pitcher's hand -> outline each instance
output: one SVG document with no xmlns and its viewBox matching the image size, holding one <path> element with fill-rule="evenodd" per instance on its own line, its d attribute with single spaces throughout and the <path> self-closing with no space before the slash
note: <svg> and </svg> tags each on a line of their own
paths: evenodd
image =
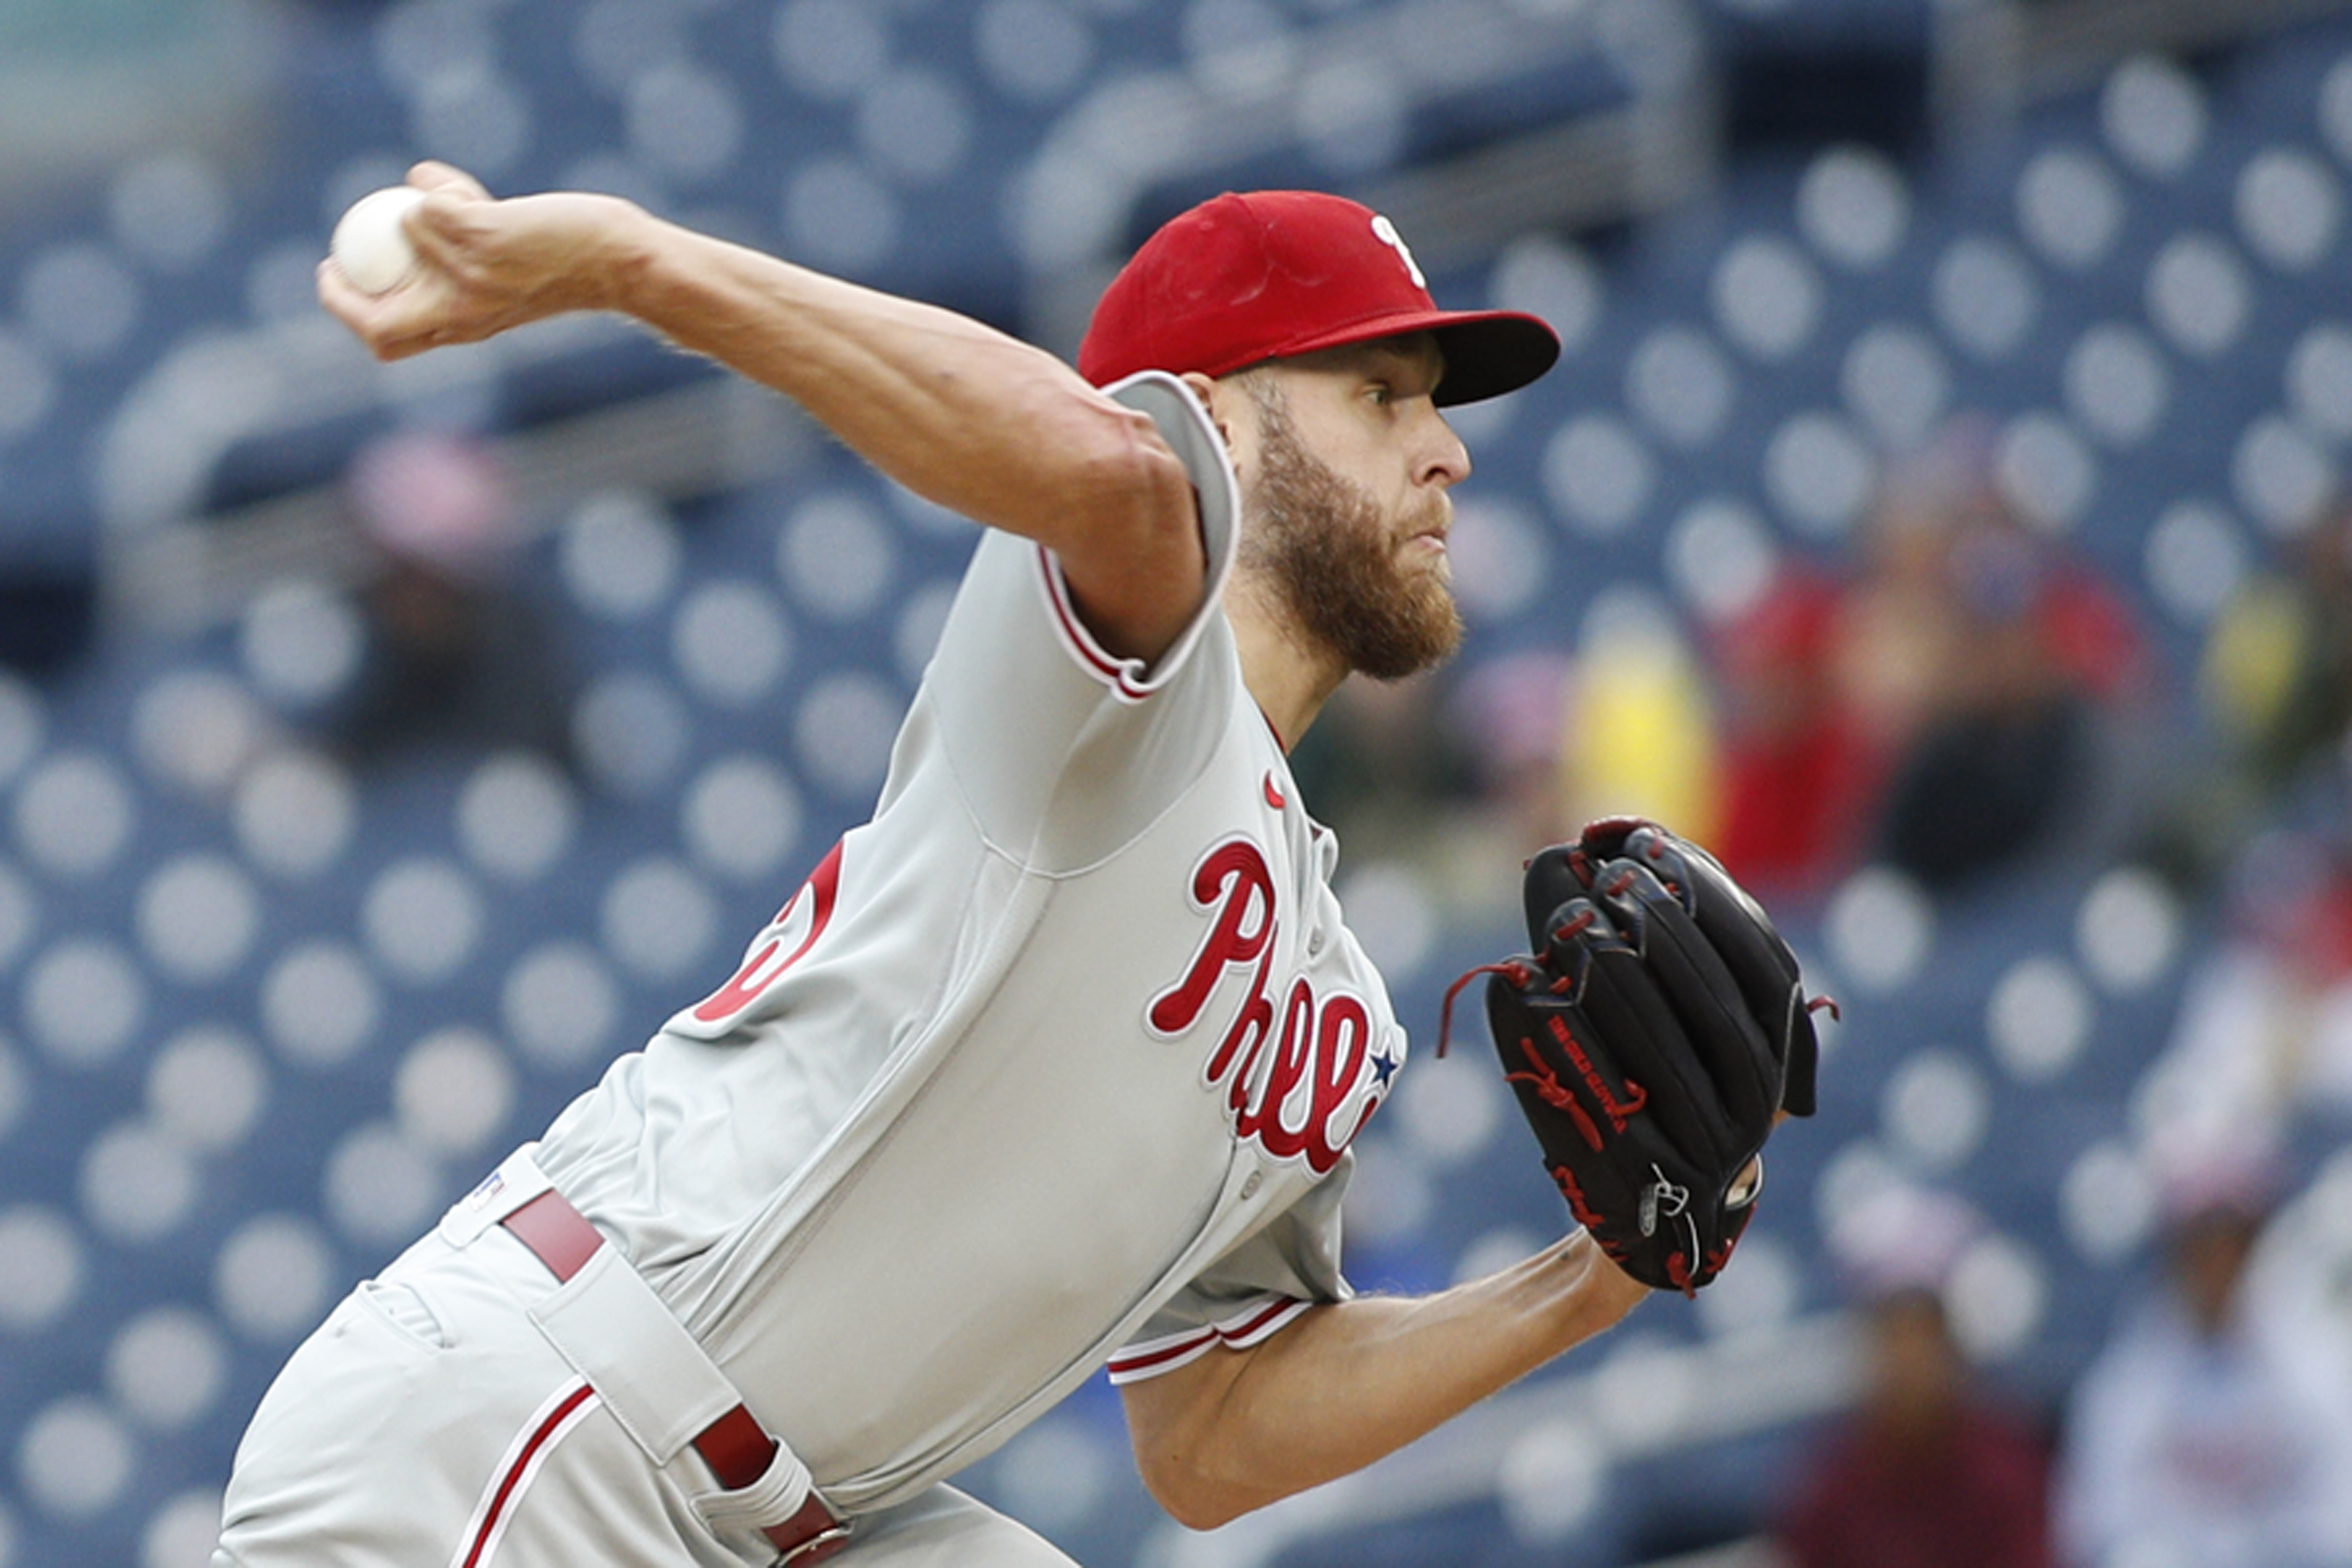
<svg viewBox="0 0 2352 1568">
<path fill-rule="evenodd" d="M 558 193 L 495 200 L 475 178 L 448 165 L 428 162 L 411 169 L 407 183 L 427 194 L 405 217 L 405 230 L 418 255 L 418 265 L 404 281 L 384 294 L 371 296 L 355 288 L 331 260 L 320 262 L 317 277 L 320 301 L 380 359 L 395 361 L 439 346 L 479 341 L 531 321 L 572 310 L 605 309 L 614 304 L 647 214 L 622 198 L 581 193 Z"/>
</svg>

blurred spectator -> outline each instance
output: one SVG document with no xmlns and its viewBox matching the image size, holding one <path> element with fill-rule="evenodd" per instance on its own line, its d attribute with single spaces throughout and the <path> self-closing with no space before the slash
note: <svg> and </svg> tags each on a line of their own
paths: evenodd
<svg viewBox="0 0 2352 1568">
<path fill-rule="evenodd" d="M 2047 656 L 2034 614 L 2039 589 L 2037 563 L 2021 539 L 1988 533 L 1955 540 L 1946 563 L 1954 593 L 1955 654 L 1893 775 L 1880 834 L 1882 856 L 1933 889 L 1948 889 L 2031 855 L 2049 843 L 2090 767 L 2088 718 L 2082 697 Z"/>
<path fill-rule="evenodd" d="M 1475 679 L 1485 665 L 1465 664 L 1390 683 L 1354 681 L 1342 686 L 1290 755 L 1292 771 L 1309 812 L 1336 831 L 1350 875 L 1381 864 L 1407 869 L 1414 889 L 1455 919 L 1516 908 L 1516 881 L 1495 872 L 1533 851 L 1515 841 L 1507 803 L 1486 794 L 1491 758 L 1478 749 L 1486 742 L 1459 698 L 1458 678 Z M 1557 724 L 1546 724 L 1546 757 L 1557 743 Z"/>
<path fill-rule="evenodd" d="M 2352 852 L 2333 834 L 2276 832 L 2255 838 L 2231 868 L 2224 898 L 2222 933 L 2202 951 L 2187 978 L 2171 1034 L 2138 1088 L 2137 1119 L 2152 1149 L 2177 1152 L 2220 1146 L 2284 1148 L 2313 1127 L 2330 1133 L 2352 1126 Z"/>
<path fill-rule="evenodd" d="M 2284 569 L 2253 574 L 2241 584 L 2209 627 L 2197 674 L 2198 717 L 2210 744 L 2210 763 L 2168 805 L 2148 858 L 2184 886 L 2201 889 L 2227 874 L 2249 836 L 2268 825 L 2341 821 L 2345 808 L 2345 743 L 2352 734 L 2352 502 L 2337 500 L 2293 548 Z"/>
<path fill-rule="evenodd" d="M 2339 1420 L 2352 1426 L 2352 1150 L 2338 1146 L 2304 1189 L 2283 1205 L 2268 1223 L 2247 1273 L 2243 1289 L 2250 1303 L 2279 1334 L 2313 1352 L 2309 1378 L 2322 1389 L 2332 1386 L 2343 1394 L 2334 1407 Z"/>
<path fill-rule="evenodd" d="M 507 476 L 488 447 L 467 438 L 438 432 L 406 432 L 384 438 L 362 451 L 346 482 L 354 521 L 375 557 L 360 592 L 367 639 L 360 670 L 347 699 L 329 717 L 336 742 L 357 762 L 377 761 L 411 749 L 436 745 L 527 747 L 562 762 L 569 759 L 566 691 L 551 633 L 533 605 L 509 588 L 510 571 L 521 540 Z"/>
<path fill-rule="evenodd" d="M 1452 733 L 1438 721 L 1438 676 L 1424 674 L 1392 682 L 1349 682 L 1339 690 L 1292 753 L 1293 773 L 1310 811 L 1336 828 L 1353 851 L 1360 841 L 1381 845 L 1383 854 L 1413 838 L 1444 804 L 1473 794 L 1469 763 L 1454 744 Z"/>
<path fill-rule="evenodd" d="M 2199 1171 L 2168 1196 L 2162 1289 L 2137 1307 L 2076 1385 L 2069 1408 L 2057 1514 L 2067 1560 L 2078 1568 L 2318 1568 L 2352 1563 L 2352 1401 L 2338 1340 L 2309 1331 L 2306 1321 L 2268 1310 L 2249 1287 L 2249 1267 L 2269 1211 L 2265 1182 L 2229 1164 Z"/>
<path fill-rule="evenodd" d="M 1478 791 L 1512 851 L 1524 857 L 1547 845 L 1575 837 L 1582 823 L 1568 821 L 1570 805 L 1561 794 L 1561 757 L 1574 666 L 1566 652 L 1539 647 L 1473 662 L 1462 672 L 1448 708 L 1449 727 L 1470 761 Z"/>
<path fill-rule="evenodd" d="M 1712 701 L 1706 676 L 1675 615 L 1660 600 L 1643 591 L 1622 589 L 1603 595 L 1588 609 L 1566 693 L 1559 765 L 1563 837 L 1572 837 L 1589 820 L 1604 816 L 1627 815 L 1653 818 L 1701 843 L 1710 843 L 1717 837 L 1720 779 L 1716 753 Z"/>
<path fill-rule="evenodd" d="M 1916 479 L 1891 485 L 1863 529 L 1856 576 L 1840 605 L 1833 653 L 1836 682 L 1873 742 L 1891 756 L 1911 746 L 1944 705 L 1943 688 L 1964 651 L 1964 627 L 1948 567 L 1953 521 L 1937 485 Z"/>
<path fill-rule="evenodd" d="M 1952 890 L 2054 846 L 2067 827 L 2086 825 L 2109 774 L 2105 724 L 2147 687 L 2147 653 L 2120 597 L 2105 584 L 2020 520 L 2001 497 L 1982 433 L 1963 422 L 1893 484 L 1870 530 L 1864 569 L 1841 632 L 1841 670 L 1869 732 L 1895 756 L 1878 834 L 1876 853 L 1933 890 Z"/>
<path fill-rule="evenodd" d="M 1970 1369 L 1949 1331 L 1941 1298 L 1933 1288 L 1914 1284 L 1879 1295 L 1869 1303 L 1864 1385 L 1857 1409 L 1812 1453 L 1776 1535 L 1791 1568 L 2046 1568 L 2050 1563 L 2047 1449 L 2028 1423 L 1996 1405 L 1974 1387 Z"/>
<path fill-rule="evenodd" d="M 1547 845 L 1573 838 L 1591 817 L 1627 813 L 1654 817 L 1706 842 L 1717 829 L 1717 784 L 1706 685 L 1678 626 L 1662 605 L 1646 595 L 1603 596 L 1590 616 L 1580 653 L 1540 646 L 1465 660 L 1433 673 L 1391 683 L 1351 682 L 1340 688 L 1291 756 L 1291 768 L 1312 811 L 1337 830 L 1355 865 L 1385 858 L 1414 861 L 1449 908 L 1517 910 L 1516 883 L 1493 877 L 1493 867 L 1518 862 Z"/>
<path fill-rule="evenodd" d="M 1720 826 L 1711 847 L 1741 881 L 1767 900 L 1811 899 L 1824 891 L 1854 863 L 1873 823 L 1887 763 L 1883 748 L 1838 678 L 1837 652 L 1844 599 L 1842 584 L 1816 570 L 1788 571 L 1750 605 L 1719 628 L 1713 643 L 1722 715 Z"/>
<path fill-rule="evenodd" d="M 2246 790 L 2259 799 L 2275 795 L 2315 766 L 2333 773 L 2340 764 L 2339 748 L 2352 722 L 2352 506 L 2339 501 L 2299 541 L 2290 559 L 2292 572 L 2259 574 L 2242 584 L 2213 625 L 2200 664 L 2199 688 L 2203 708 L 2227 736 Z"/>
</svg>

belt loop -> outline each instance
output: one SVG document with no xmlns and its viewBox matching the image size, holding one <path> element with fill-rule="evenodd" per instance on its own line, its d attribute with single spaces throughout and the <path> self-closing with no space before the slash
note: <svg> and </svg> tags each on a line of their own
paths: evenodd
<svg viewBox="0 0 2352 1568">
<path fill-rule="evenodd" d="M 509 1214 L 551 1188 L 550 1180 L 535 1163 L 536 1142 L 526 1142 L 509 1154 L 490 1174 L 448 1209 L 436 1227 L 442 1238 L 454 1247 L 465 1249 L 487 1230 L 503 1221 Z"/>
</svg>

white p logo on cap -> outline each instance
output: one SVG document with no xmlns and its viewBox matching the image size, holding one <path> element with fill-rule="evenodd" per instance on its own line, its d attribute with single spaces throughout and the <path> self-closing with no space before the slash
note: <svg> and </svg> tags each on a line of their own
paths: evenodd
<svg viewBox="0 0 2352 1568">
<path fill-rule="evenodd" d="M 1384 215 L 1375 215 L 1370 223 L 1375 237 L 1395 251 L 1404 266 L 1415 287 L 1426 290 L 1427 283 L 1410 249 L 1391 219 Z"/>
</svg>

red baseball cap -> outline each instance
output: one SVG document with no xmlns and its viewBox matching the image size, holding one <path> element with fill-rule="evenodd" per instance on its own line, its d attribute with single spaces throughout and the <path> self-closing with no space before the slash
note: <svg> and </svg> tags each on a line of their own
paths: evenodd
<svg viewBox="0 0 2352 1568">
<path fill-rule="evenodd" d="M 1416 263 L 1391 221 L 1352 200 L 1316 192 L 1272 191 L 1222 195 L 1171 219 L 1148 240 L 1106 289 L 1078 352 L 1079 373 L 1099 386 L 1146 369 L 1220 376 L 1270 359 L 1410 332 L 1433 331 L 1444 355 L 1446 368 L 1433 400 L 1442 405 L 1467 403 L 1514 390 L 1546 374 L 1560 353 L 1559 336 L 1538 317 L 1508 310 L 1450 311 L 1437 308 Z"/>
</svg>

